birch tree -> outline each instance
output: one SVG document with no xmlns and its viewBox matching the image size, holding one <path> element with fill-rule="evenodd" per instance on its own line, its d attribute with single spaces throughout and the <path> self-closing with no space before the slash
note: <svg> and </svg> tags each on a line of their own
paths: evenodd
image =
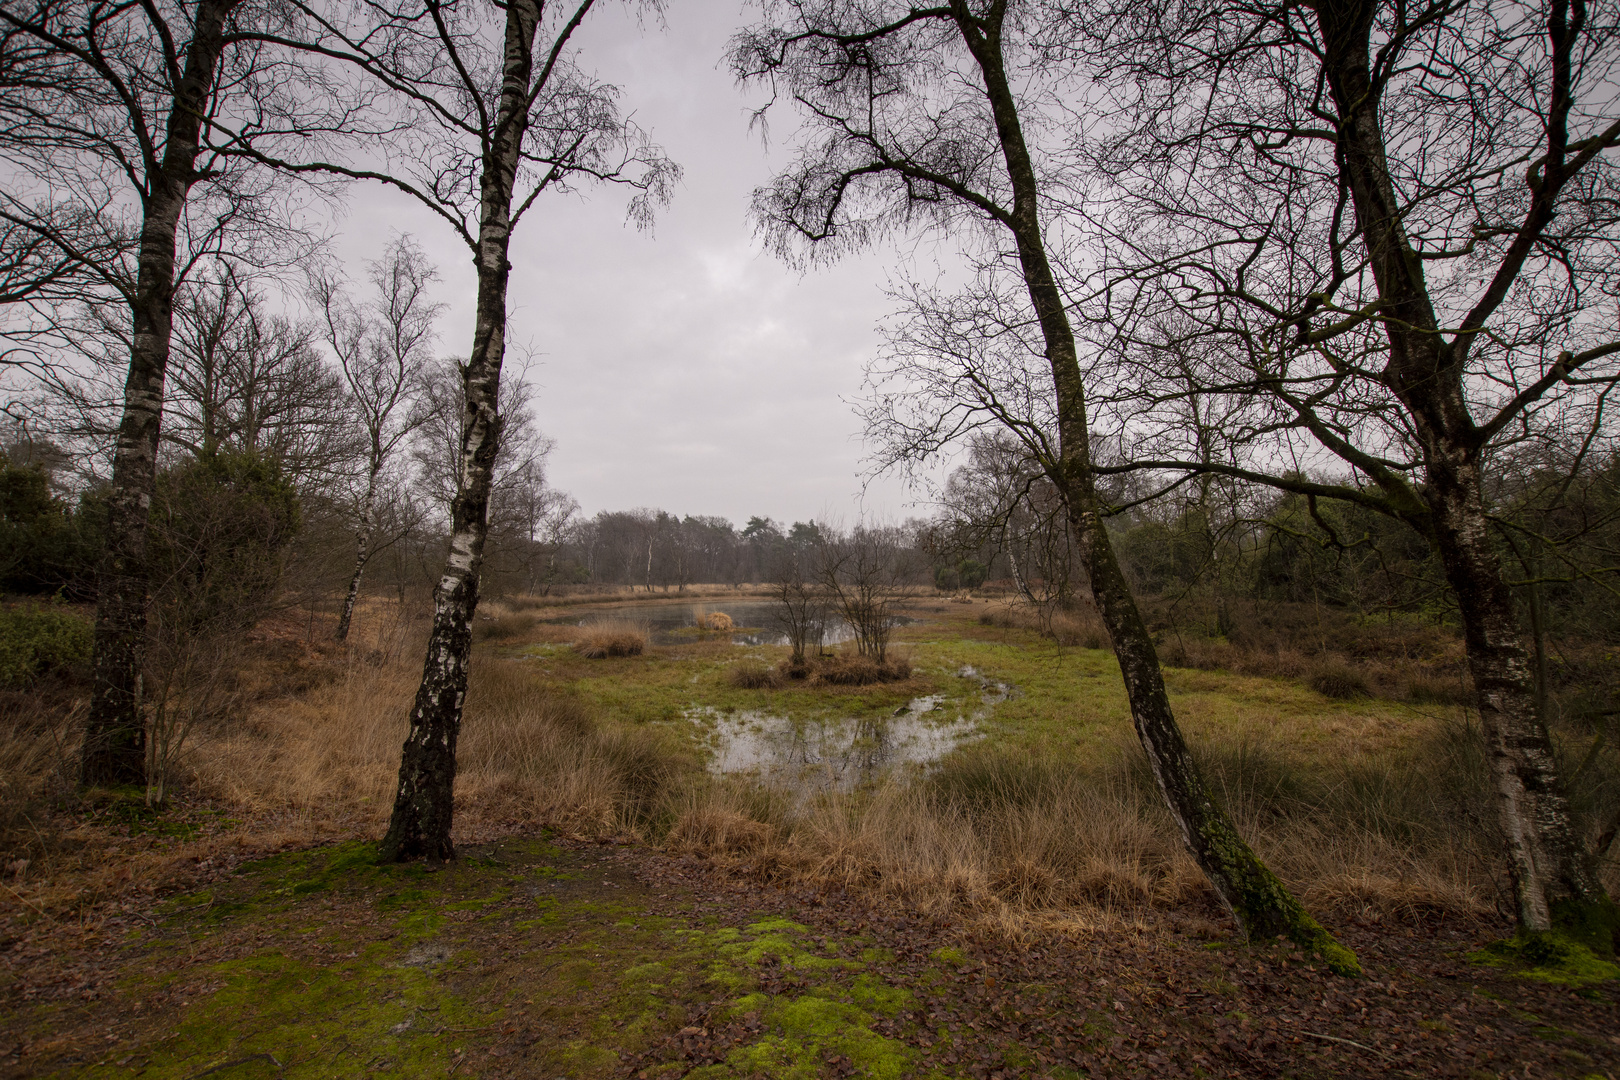
<svg viewBox="0 0 1620 1080">
<path fill-rule="evenodd" d="M 398 237 L 381 260 L 369 265 L 369 277 L 376 294 L 364 310 L 351 303 L 331 275 L 315 275 L 310 284 L 310 299 L 320 315 L 325 341 L 341 367 L 351 410 L 363 441 L 361 468 L 354 500 L 355 561 L 334 637 L 340 641 L 347 639 L 365 568 L 376 552 L 375 535 L 380 482 L 400 451 L 427 416 L 415 398 L 430 363 L 435 320 L 444 307 L 429 300 L 429 291 L 439 275 L 410 237 Z"/>
<path fill-rule="evenodd" d="M 353 81 L 355 99 L 376 102 L 379 128 L 390 120 L 404 123 L 384 140 L 354 142 L 350 152 L 321 159 L 266 154 L 263 160 L 289 172 L 379 182 L 413 198 L 448 225 L 469 250 L 478 273 L 472 345 L 460 372 L 459 468 L 451 508 L 448 554 L 434 593 L 434 613 L 419 690 L 412 708 L 394 808 L 379 854 L 386 860 L 454 858 L 451 834 L 455 761 L 493 479 L 501 432 L 500 382 L 507 337 L 507 297 L 513 229 L 544 193 L 569 191 L 588 181 L 631 188 L 630 218 L 643 225 L 670 192 L 679 170 L 617 107 L 618 90 L 591 77 L 575 63 L 571 42 L 597 0 L 558 5 L 541 0 L 389 0 L 354 10 L 295 5 L 317 32 L 280 39 L 280 45 L 300 55 L 322 58 Z"/>
<path fill-rule="evenodd" d="M 112 465 L 107 546 L 98 567 L 93 686 L 81 759 L 80 782 L 86 786 L 142 783 L 145 757 L 140 675 L 147 602 L 146 525 L 153 489 L 176 289 L 193 259 L 272 221 L 279 212 L 266 204 L 263 175 L 241 168 L 231 153 L 254 139 L 256 121 L 247 119 L 222 138 L 220 124 L 256 111 L 237 106 L 254 99 L 261 117 L 274 109 L 262 53 L 249 30 L 265 12 L 243 0 L 165 0 L 140 5 L 80 0 L 31 0 L 0 5 L 5 74 L 0 75 L 0 155 L 13 169 L 13 181 L 0 196 L 0 218 L 16 237 L 39 243 L 47 266 L 69 267 L 127 313 L 129 349 Z M 37 341 L 51 337 L 48 327 L 32 327 Z"/>
<path fill-rule="evenodd" d="M 962 0 L 916 8 L 883 0 L 818 0 L 767 4 L 764 23 L 737 36 L 730 53 L 735 74 L 790 98 L 807 119 L 793 164 L 755 196 L 754 213 L 786 255 L 803 248 L 833 254 L 895 231 L 925 225 L 977 235 L 1004 255 L 1025 294 L 1045 371 L 1041 392 L 1052 426 L 1013 425 L 1064 499 L 1097 606 L 1120 663 L 1137 733 L 1165 800 L 1192 855 L 1245 934 L 1260 940 L 1284 933 L 1341 972 L 1359 971 L 1355 958 L 1316 922 L 1253 853 L 1204 782 L 1171 711 L 1154 646 L 1112 549 L 1094 471 L 1085 382 L 1067 304 L 1047 245 L 1047 229 L 1062 161 L 1038 154 L 1043 98 L 1062 96 L 1028 38 L 1030 12 L 1005 0 Z M 951 432 L 929 428 L 908 443 L 907 453 L 926 452 Z"/>
</svg>

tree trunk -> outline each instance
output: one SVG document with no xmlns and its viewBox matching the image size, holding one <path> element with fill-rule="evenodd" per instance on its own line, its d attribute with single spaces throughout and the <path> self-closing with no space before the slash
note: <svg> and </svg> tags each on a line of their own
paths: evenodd
<svg viewBox="0 0 1620 1080">
<path fill-rule="evenodd" d="M 1472 458 L 1453 466 L 1448 462 L 1430 462 L 1428 495 L 1435 521 L 1437 546 L 1463 618 L 1466 649 L 1487 746 L 1493 796 L 1504 835 L 1519 924 L 1531 932 L 1568 931 L 1601 952 L 1614 953 L 1620 920 L 1580 847 L 1559 780 L 1553 744 L 1538 702 L 1536 686 L 1511 595 L 1490 537 L 1483 501 L 1483 484 L 1478 461 Z"/>
<path fill-rule="evenodd" d="M 1225 812 L 1212 799 L 1175 720 L 1152 641 L 1112 549 L 1095 488 L 1084 387 L 1071 326 L 1045 250 L 1037 203 L 1038 185 L 1001 55 L 998 22 L 974 20 L 962 0 L 951 0 L 959 28 L 982 71 L 1015 199 L 1008 226 L 1016 241 L 1024 280 L 1041 328 L 1054 383 L 1062 459 L 1046 466 L 1076 531 L 1095 600 L 1120 665 L 1136 730 L 1166 805 L 1179 825 L 1187 848 L 1247 937 L 1258 941 L 1281 934 L 1322 957 L 1331 969 L 1342 974 L 1359 974 L 1357 958 L 1315 921 L 1252 851 Z"/>
<path fill-rule="evenodd" d="M 223 46 L 223 23 L 239 0 L 205 0 L 197 6 L 194 35 L 186 49 L 184 71 L 169 113 L 162 161 L 149 169 L 132 318 L 131 354 L 114 454 L 112 484 L 108 499 L 107 545 L 98 562 L 92 693 L 81 753 L 79 784 L 91 787 L 145 784 L 146 734 L 140 697 L 148 603 L 147 527 L 153 494 L 166 369 L 170 350 L 178 223 L 194 180 L 201 124 Z"/>
<path fill-rule="evenodd" d="M 372 521 L 377 474 L 374 470 L 369 476 L 367 488 L 362 501 L 356 538 L 356 561 L 335 634 L 336 641 L 346 641 L 350 628 L 364 569 L 370 557 L 369 547 L 372 529 Z"/>
<path fill-rule="evenodd" d="M 500 371 L 504 350 L 511 201 L 522 143 L 528 124 L 533 48 L 540 12 L 535 0 L 512 0 L 507 6 L 502 94 L 480 176 L 480 231 L 477 263 L 478 287 L 474 344 L 463 374 L 462 471 L 452 509 L 452 535 L 444 571 L 435 589 L 435 614 L 426 651 L 422 681 L 411 713 L 409 733 L 403 748 L 398 791 L 388 830 L 379 847 L 379 859 L 391 862 L 420 856 L 435 863 L 455 857 L 451 836 L 457 741 L 467 685 L 467 666 L 472 643 L 471 624 L 477 606 L 480 568 L 487 532 L 487 516 L 501 422 L 497 414 Z"/>
<path fill-rule="evenodd" d="M 1468 657 L 1490 759 L 1492 783 L 1504 837 L 1521 930 L 1533 933 L 1564 929 L 1598 951 L 1611 954 L 1620 943 L 1620 912 L 1603 890 L 1576 841 L 1558 776 L 1550 734 L 1540 713 L 1517 615 L 1489 534 L 1481 462 L 1484 449 L 1462 385 L 1469 338 L 1461 333 L 1446 341 L 1439 327 L 1420 260 L 1405 232 L 1389 168 L 1370 56 L 1375 4 L 1321 5 L 1317 10 L 1324 46 L 1324 71 L 1339 115 L 1341 172 L 1349 189 L 1379 294 L 1390 351 L 1382 378 L 1406 409 L 1422 451 L 1430 532 L 1460 605 Z M 1543 226 L 1552 219 L 1557 177 L 1550 165 L 1534 193 L 1532 210 Z"/>
</svg>

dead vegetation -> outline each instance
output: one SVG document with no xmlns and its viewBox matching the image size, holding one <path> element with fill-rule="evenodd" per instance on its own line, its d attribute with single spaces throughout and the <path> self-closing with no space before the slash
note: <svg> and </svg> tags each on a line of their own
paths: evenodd
<svg viewBox="0 0 1620 1080">
<path fill-rule="evenodd" d="M 879 892 L 915 911 L 968 915 L 1003 925 L 1070 919 L 1116 921 L 1175 911 L 1218 917 L 1214 896 L 1175 836 L 1138 751 L 1124 743 L 1109 757 L 1082 767 L 984 746 L 952 758 L 921 783 L 893 783 L 861 796 L 825 796 L 806 807 L 736 783 L 712 783 L 680 813 L 668 836 L 677 851 L 701 850 L 750 874 Z M 1435 917 L 1488 918 L 1501 898 L 1494 838 L 1481 830 L 1483 768 L 1474 732 L 1440 731 L 1423 765 L 1366 766 L 1313 776 L 1257 743 L 1203 746 L 1203 756 L 1215 786 L 1269 864 L 1316 909 L 1339 919 L 1418 921 Z"/>
<path fill-rule="evenodd" d="M 1026 753 L 983 743 L 957 753 L 926 776 L 901 776 L 873 790 L 811 798 L 705 773 L 698 753 L 666 728 L 600 716 L 549 681 L 534 663 L 475 656 L 458 754 L 458 838 L 548 825 L 580 837 L 634 836 L 765 879 L 868 891 L 919 911 L 948 913 L 1017 934 L 1039 925 L 1120 925 L 1158 913 L 1214 919 L 1216 903 L 1174 834 L 1138 750 L 1127 737 L 1081 761 L 1068 752 Z M 177 887 L 199 868 L 262 851 L 380 832 L 392 799 L 408 711 L 417 683 L 422 617 L 383 620 L 373 611 L 346 650 L 287 631 L 252 643 L 241 716 L 197 731 L 184 751 L 174 807 L 165 815 L 147 814 L 136 798 L 111 794 L 70 802 L 78 685 L 56 687 L 31 719 L 7 724 L 0 735 L 0 865 L 14 913 L 61 913 L 129 893 Z M 1505 896 L 1478 734 L 1464 722 L 1413 716 L 1424 733 L 1402 752 L 1307 762 L 1258 730 L 1196 740 L 1212 783 L 1265 859 L 1314 908 L 1334 919 L 1397 920 L 1492 917 Z M 1596 836 L 1620 806 L 1620 771 L 1607 745 L 1565 733 L 1573 800 L 1585 828 Z M 755 660 L 735 664 L 729 678 L 738 685 L 786 685 L 782 671 Z M 849 670 L 859 657 L 829 656 L 814 677 Z M 0 701 L 14 722 L 22 697 Z M 1607 884 L 1620 886 L 1611 862 Z"/>
<path fill-rule="evenodd" d="M 574 652 L 589 659 L 639 656 L 645 651 L 650 634 L 644 625 L 621 620 L 605 619 L 584 626 L 573 644 Z"/>
</svg>

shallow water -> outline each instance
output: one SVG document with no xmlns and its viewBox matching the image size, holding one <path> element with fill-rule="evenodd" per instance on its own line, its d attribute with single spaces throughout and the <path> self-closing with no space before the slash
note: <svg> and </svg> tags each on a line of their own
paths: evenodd
<svg viewBox="0 0 1620 1080">
<path fill-rule="evenodd" d="M 707 613 L 722 612 L 730 616 L 737 628 L 729 634 L 733 643 L 746 646 L 787 645 L 789 640 L 777 625 L 777 605 L 770 601 L 752 600 L 722 601 L 634 605 L 599 609 L 586 616 L 575 614 L 552 620 L 557 623 L 582 626 L 600 620 L 621 620 L 648 625 L 651 643 L 665 646 L 693 640 L 702 633 L 698 630 L 699 619 Z M 848 623 L 838 618 L 829 618 L 823 644 L 834 645 L 852 640 L 854 635 Z M 896 625 L 905 625 L 916 621 L 910 617 L 896 616 Z"/>
<path fill-rule="evenodd" d="M 769 786 L 791 790 L 805 797 L 824 791 L 849 791 L 872 785 L 899 768 L 924 769 L 965 742 L 981 737 L 978 727 L 995 705 L 1012 694 L 1011 686 L 990 680 L 967 666 L 957 676 L 978 683 L 979 698 L 948 705 L 942 694 L 915 698 L 890 715 L 878 717 L 787 717 L 755 709 L 725 714 L 711 707 L 688 710 L 687 718 L 709 726 L 712 743 L 710 770 L 720 775 L 751 775 Z"/>
</svg>

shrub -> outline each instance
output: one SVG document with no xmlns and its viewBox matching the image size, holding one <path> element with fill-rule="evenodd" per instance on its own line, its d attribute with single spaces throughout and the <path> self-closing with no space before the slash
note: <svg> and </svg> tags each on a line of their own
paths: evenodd
<svg viewBox="0 0 1620 1080">
<path fill-rule="evenodd" d="M 70 506 L 51 491 L 49 476 L 42 467 L 17 467 L 0 451 L 0 590 L 44 595 L 63 591 L 77 598 L 94 596 L 93 567 L 97 549 L 90 516 L 73 514 Z"/>
<path fill-rule="evenodd" d="M 816 680 L 833 685 L 862 686 L 885 682 L 901 681 L 910 677 L 911 669 L 908 658 L 891 658 L 881 661 L 856 654 L 842 653 L 831 656 L 814 658 L 808 663 Z"/>
<path fill-rule="evenodd" d="M 768 689 L 780 686 L 783 680 L 784 674 L 755 660 L 748 660 L 740 663 L 732 668 L 728 676 L 730 683 L 737 687 L 745 689 Z"/>
<path fill-rule="evenodd" d="M 24 687 L 48 671 L 86 663 L 90 658 L 93 639 L 92 628 L 86 620 L 70 613 L 37 609 L 0 610 L 0 687 Z"/>
<path fill-rule="evenodd" d="M 792 656 L 780 663 L 777 669 L 780 674 L 790 679 L 797 680 L 804 680 L 814 673 L 810 661 L 802 656 Z"/>
<path fill-rule="evenodd" d="M 645 651 L 648 635 L 646 629 L 633 623 L 618 621 L 605 621 L 586 626 L 572 647 L 578 654 L 589 659 L 599 659 L 611 657 L 628 657 L 640 655 Z"/>
<path fill-rule="evenodd" d="M 1359 672 L 1344 665 L 1330 664 L 1318 668 L 1309 678 L 1308 685 L 1317 692 L 1334 699 L 1348 699 L 1370 696 L 1370 691 L 1366 678 Z"/>
</svg>

